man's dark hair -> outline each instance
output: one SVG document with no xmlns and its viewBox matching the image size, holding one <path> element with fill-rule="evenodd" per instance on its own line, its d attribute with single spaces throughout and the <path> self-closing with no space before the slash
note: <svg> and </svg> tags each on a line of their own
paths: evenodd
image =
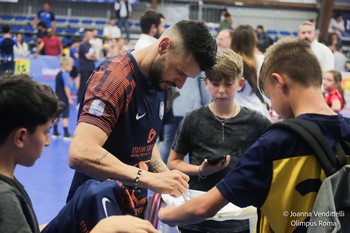
<svg viewBox="0 0 350 233">
<path fill-rule="evenodd" d="M 146 10 L 142 16 L 141 15 L 140 22 L 141 32 L 144 34 L 149 34 L 151 27 L 153 24 L 157 27 L 160 25 L 162 17 L 164 19 L 165 19 L 164 15 L 152 9 L 148 9 L 150 10 Z"/>
<path fill-rule="evenodd" d="M 216 56 L 217 48 L 216 41 L 211 34 L 209 29 L 206 24 L 202 21 L 188 20 L 183 20 L 176 23 L 176 27 L 179 32 L 183 42 L 184 49 L 192 53 L 201 70 L 206 72 L 210 70 L 216 63 Z"/>
<path fill-rule="evenodd" d="M 10 25 L 6 24 L 2 26 L 2 33 L 9 33 L 11 28 Z"/>
<path fill-rule="evenodd" d="M 13 130 L 17 128 L 24 127 L 31 133 L 35 131 L 37 126 L 43 124 L 56 117 L 63 111 L 63 105 L 53 91 L 50 86 L 36 82 L 29 75 L 23 74 L 18 75 L 7 75 L 0 78 L 0 144 L 4 143 L 6 139 Z"/>
</svg>

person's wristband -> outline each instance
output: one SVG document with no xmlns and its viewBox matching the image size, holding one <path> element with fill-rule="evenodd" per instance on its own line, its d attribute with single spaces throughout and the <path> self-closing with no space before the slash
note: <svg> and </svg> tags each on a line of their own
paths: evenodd
<svg viewBox="0 0 350 233">
<path fill-rule="evenodd" d="M 198 180 L 202 180 L 206 179 L 207 176 L 202 175 L 201 172 L 201 166 L 198 166 Z"/>
<path fill-rule="evenodd" d="M 140 167 L 138 171 L 138 172 L 135 178 L 133 185 L 134 190 L 136 190 L 138 187 L 138 182 L 140 177 L 142 173 L 142 169 Z"/>
</svg>

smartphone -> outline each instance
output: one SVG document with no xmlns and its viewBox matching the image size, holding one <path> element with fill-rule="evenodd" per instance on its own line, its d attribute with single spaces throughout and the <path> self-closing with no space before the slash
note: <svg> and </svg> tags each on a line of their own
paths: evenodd
<svg viewBox="0 0 350 233">
<path fill-rule="evenodd" d="M 226 155 L 219 155 L 221 156 L 216 156 L 208 158 L 207 159 L 207 160 L 210 165 L 214 165 L 218 163 L 218 162 L 222 160 L 226 160 Z"/>
</svg>

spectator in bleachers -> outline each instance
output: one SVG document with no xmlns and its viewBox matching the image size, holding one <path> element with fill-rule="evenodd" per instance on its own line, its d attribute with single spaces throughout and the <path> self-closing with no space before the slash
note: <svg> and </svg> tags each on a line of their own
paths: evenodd
<svg viewBox="0 0 350 233">
<path fill-rule="evenodd" d="M 318 41 L 319 40 L 320 30 L 318 28 L 317 21 L 318 20 L 313 18 L 309 20 L 310 22 L 314 24 L 315 28 L 315 37 Z"/>
<path fill-rule="evenodd" d="M 231 29 L 223 29 L 218 33 L 216 37 L 217 47 L 220 48 L 231 48 L 231 43 L 233 34 L 233 30 Z"/>
<path fill-rule="evenodd" d="M 341 14 L 337 13 L 338 14 L 335 14 L 334 18 L 331 19 L 330 22 L 328 30 L 328 33 L 337 33 L 340 38 L 342 32 L 346 30 L 345 29 L 343 18 Z"/>
<path fill-rule="evenodd" d="M 315 31 L 315 26 L 312 22 L 308 21 L 303 21 L 299 26 L 298 39 L 301 40 L 307 41 L 311 46 L 312 51 L 314 52 L 320 63 L 323 74 L 325 71 L 330 70 L 334 69 L 334 57 L 332 51 L 325 45 L 317 41 Z"/>
<path fill-rule="evenodd" d="M 86 83 L 89 77 L 93 72 L 95 68 L 95 62 L 97 59 L 96 53 L 95 53 L 94 49 L 89 41 L 93 38 L 93 34 L 92 30 L 86 30 L 84 36 L 82 43 L 80 43 L 79 50 L 79 54 L 78 63 L 79 61 L 78 69 L 80 77 L 79 87 L 78 92 L 78 105 L 82 99 L 86 89 Z"/>
<path fill-rule="evenodd" d="M 265 117 L 270 118 L 267 106 L 266 99 L 263 95 L 258 88 L 258 80 L 259 72 L 263 62 L 264 56 L 258 52 L 256 45 L 256 35 L 254 29 L 251 25 L 240 25 L 234 30 L 233 35 L 232 44 L 231 46 L 232 50 L 239 54 L 243 57 L 243 76 L 245 80 L 244 86 L 242 87 L 241 91 L 237 92 L 235 99 L 238 104 L 240 105 L 257 111 L 264 115 Z"/>
<path fill-rule="evenodd" d="M 73 67 L 71 72 L 70 73 L 71 81 L 70 83 L 72 90 L 78 90 L 79 88 L 79 80 L 78 76 L 79 76 L 78 70 L 78 66 L 79 60 L 78 62 L 79 54 L 80 39 L 76 37 L 72 39 L 72 43 L 69 50 L 69 55 L 74 61 Z M 75 92 L 74 94 L 76 94 Z"/>
<path fill-rule="evenodd" d="M 37 25 L 36 40 L 37 38 L 36 42 L 36 46 L 35 51 L 37 51 L 43 39 L 47 34 L 47 32 L 46 23 L 42 21 L 40 21 Z M 42 50 L 41 48 L 40 55 L 45 55 L 45 49 L 43 48 Z"/>
<path fill-rule="evenodd" d="M 117 19 L 115 17 L 111 17 L 109 20 L 109 24 L 104 27 L 103 30 L 103 36 L 105 40 L 111 40 L 113 38 L 117 38 L 121 37 L 121 31 L 119 27 L 116 24 Z"/>
<path fill-rule="evenodd" d="M 257 46 L 260 52 L 265 53 L 266 49 L 271 45 L 273 44 L 273 41 L 271 37 L 264 31 L 264 27 L 262 25 L 258 25 L 256 29 L 257 41 Z"/>
<path fill-rule="evenodd" d="M 121 38 L 113 38 L 112 40 L 112 44 L 111 44 L 106 52 L 107 52 L 106 55 L 107 58 L 115 56 L 124 51 L 128 50 L 128 48 L 123 37 L 119 37 Z"/>
<path fill-rule="evenodd" d="M 16 56 L 20 56 L 24 57 L 29 55 L 30 53 L 28 45 L 26 42 L 23 42 L 23 37 L 22 33 L 17 33 L 15 36 L 16 41 L 17 43 L 17 47 L 15 44 L 13 48 L 14 49 L 14 53 Z"/>
<path fill-rule="evenodd" d="M 233 29 L 233 20 L 231 14 L 226 11 L 224 14 L 224 19 L 220 21 L 219 31 L 220 29 L 220 31 L 224 29 Z"/>
<path fill-rule="evenodd" d="M 6 24 L 2 26 L 2 29 L 3 37 L 0 38 L 0 75 L 7 74 L 13 74 L 15 70 L 14 51 L 13 47 L 18 45 L 16 41 L 12 36 L 10 32 L 11 27 L 7 24 Z"/>
<path fill-rule="evenodd" d="M 326 44 L 331 50 L 333 52 L 337 51 L 339 52 L 343 52 L 342 47 L 342 42 L 337 33 L 330 33 L 328 36 L 328 40 Z"/>
<path fill-rule="evenodd" d="M 54 29 L 52 28 L 48 28 L 47 31 L 48 34 L 42 39 L 38 47 L 36 52 L 34 53 L 34 57 L 37 57 L 44 48 L 44 54 L 46 55 L 55 56 L 59 56 L 63 55 L 63 46 L 60 38 L 58 37 L 57 36 Z"/>
<path fill-rule="evenodd" d="M 104 57 L 103 47 L 104 47 L 103 41 L 102 39 L 98 37 L 98 30 L 96 29 L 92 29 L 93 37 L 90 41 L 90 43 L 94 49 L 95 51 L 96 56 L 98 60 L 101 59 L 105 58 Z"/>
<path fill-rule="evenodd" d="M 46 24 L 46 28 L 50 28 L 56 29 L 56 22 L 55 15 L 51 9 L 51 5 L 48 1 L 43 4 L 43 8 L 39 11 L 34 19 L 32 26 L 35 28 L 37 27 L 38 22 L 43 22 Z"/>
<path fill-rule="evenodd" d="M 134 47 L 135 49 L 139 49 L 147 46 L 155 42 L 165 30 L 165 19 L 164 15 L 152 9 L 149 9 L 144 12 L 140 19 L 140 25 L 142 34 L 141 34 Z"/>
<path fill-rule="evenodd" d="M 114 7 L 116 13 L 117 23 L 117 24 L 122 31 L 126 34 L 127 43 L 131 42 L 130 41 L 130 38 L 129 21 L 131 19 L 132 15 L 132 6 L 129 0 L 116 0 Z"/>
</svg>

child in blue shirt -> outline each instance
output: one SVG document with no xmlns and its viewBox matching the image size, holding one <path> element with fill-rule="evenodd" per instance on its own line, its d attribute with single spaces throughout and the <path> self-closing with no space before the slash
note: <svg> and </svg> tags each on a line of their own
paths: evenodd
<svg viewBox="0 0 350 233">
<path fill-rule="evenodd" d="M 70 73 L 73 67 L 74 62 L 72 58 L 68 57 L 62 57 L 60 61 L 60 71 L 56 76 L 55 82 L 56 84 L 55 92 L 56 94 L 59 98 L 65 105 L 64 112 L 63 110 L 62 117 L 62 123 L 64 132 L 63 139 L 66 140 L 70 140 L 71 138 L 71 134 L 70 134 L 68 129 L 69 121 L 68 122 L 69 116 L 69 105 L 73 105 L 73 101 L 71 95 L 69 81 L 70 77 Z M 58 131 L 58 123 L 59 119 L 57 119 L 54 123 L 53 127 L 54 131 L 52 136 L 53 138 L 57 138 L 61 136 L 59 132 Z"/>
</svg>

